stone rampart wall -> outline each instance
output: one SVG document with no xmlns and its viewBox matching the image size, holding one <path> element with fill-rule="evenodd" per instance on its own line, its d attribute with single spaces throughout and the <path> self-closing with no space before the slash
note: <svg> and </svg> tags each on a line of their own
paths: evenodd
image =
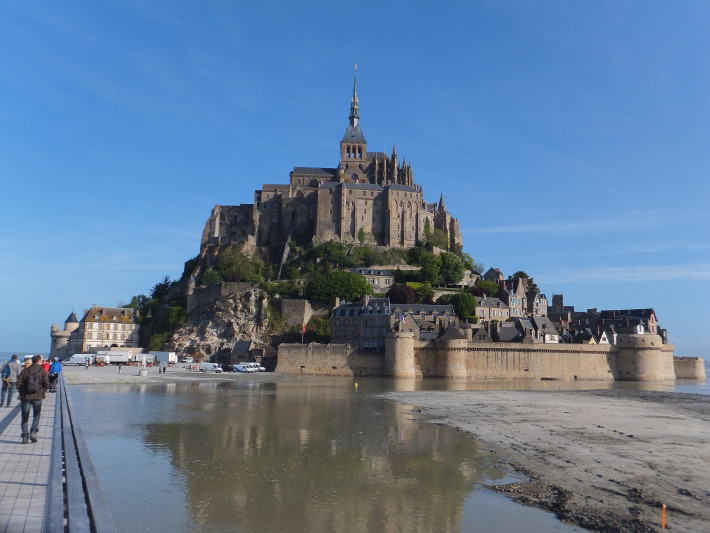
<svg viewBox="0 0 710 533">
<path fill-rule="evenodd" d="M 277 371 L 281 372 L 328 375 L 381 375 L 400 378 L 431 377 L 478 380 L 495 379 L 548 380 L 655 381 L 676 379 L 673 364 L 673 346 L 660 344 L 660 337 L 651 335 L 628 336 L 621 345 L 504 344 L 500 343 L 470 343 L 463 339 L 441 340 L 426 342 L 415 340 L 410 333 L 393 332 L 386 335 L 385 354 L 362 354 L 352 345 L 280 345 L 279 350 Z"/>
<path fill-rule="evenodd" d="M 673 361 L 675 373 L 677 379 L 685 379 L 702 380 L 706 379 L 706 375 L 704 363 L 704 359 L 701 357 L 674 357 Z"/>
<path fill-rule="evenodd" d="M 297 374 L 341 376 L 383 376 L 384 353 L 361 353 L 357 351 L 357 347 L 349 344 L 320 344 L 316 343 L 304 344 L 283 344 L 279 345 L 276 372 Z"/>
</svg>

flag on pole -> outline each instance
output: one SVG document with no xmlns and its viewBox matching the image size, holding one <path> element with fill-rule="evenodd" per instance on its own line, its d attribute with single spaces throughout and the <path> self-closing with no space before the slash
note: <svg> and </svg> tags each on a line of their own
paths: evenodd
<svg viewBox="0 0 710 533">
<path fill-rule="evenodd" d="M 406 318 L 404 314 L 401 315 L 402 323 L 406 323 Z"/>
<path fill-rule="evenodd" d="M 303 322 L 302 329 L 302 333 L 305 334 L 306 330 L 306 326 L 305 322 Z"/>
</svg>

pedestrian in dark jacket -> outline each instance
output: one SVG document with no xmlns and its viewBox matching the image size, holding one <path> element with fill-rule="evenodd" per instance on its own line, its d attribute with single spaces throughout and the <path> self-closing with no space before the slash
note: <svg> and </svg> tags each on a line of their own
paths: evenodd
<svg viewBox="0 0 710 533">
<path fill-rule="evenodd" d="M 20 395 L 22 415 L 21 422 L 21 429 L 22 443 L 26 444 L 30 441 L 37 442 L 37 435 L 39 428 L 40 414 L 43 400 L 49 387 L 49 381 L 47 373 L 41 366 L 42 355 L 35 355 L 32 359 L 32 364 L 28 367 L 22 370 L 17 381 L 17 387 Z M 33 419 L 31 429 L 28 433 L 28 424 L 30 409 L 33 411 Z M 38 390 L 32 392 L 31 388 L 33 383 L 38 383 Z M 37 378 L 33 378 L 36 374 Z"/>
</svg>

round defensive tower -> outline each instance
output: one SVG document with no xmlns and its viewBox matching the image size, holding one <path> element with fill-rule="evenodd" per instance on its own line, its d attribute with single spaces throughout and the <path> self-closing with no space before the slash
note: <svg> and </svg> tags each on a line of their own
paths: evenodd
<svg viewBox="0 0 710 533">
<path fill-rule="evenodd" d="M 467 338 L 450 338 L 436 340 L 437 376 L 441 378 L 460 379 L 464 379 L 467 377 L 466 370 Z"/>
<path fill-rule="evenodd" d="M 414 332 L 407 332 L 391 331 L 386 333 L 385 340 L 385 352 L 384 375 L 388 377 L 403 378 L 411 378 L 415 377 L 414 347 Z"/>
<path fill-rule="evenodd" d="M 662 350 L 662 340 L 660 336 L 647 334 L 620 334 L 617 338 L 616 348 L 617 366 L 615 379 L 623 381 L 638 381 L 643 382 L 654 381 L 675 380 L 675 374 L 673 362 L 673 352 L 669 350 Z"/>
</svg>

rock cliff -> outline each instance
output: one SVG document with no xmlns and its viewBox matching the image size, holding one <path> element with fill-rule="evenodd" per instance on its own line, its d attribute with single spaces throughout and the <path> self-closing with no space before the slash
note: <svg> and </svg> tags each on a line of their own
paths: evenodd
<svg viewBox="0 0 710 533">
<path fill-rule="evenodd" d="M 230 350 L 237 340 L 253 340 L 256 344 L 264 343 L 264 336 L 268 327 L 267 296 L 256 287 L 224 295 L 213 302 L 194 309 L 188 316 L 184 324 L 174 332 L 170 339 L 168 349 L 185 355 L 208 356 L 223 350 Z"/>
</svg>

